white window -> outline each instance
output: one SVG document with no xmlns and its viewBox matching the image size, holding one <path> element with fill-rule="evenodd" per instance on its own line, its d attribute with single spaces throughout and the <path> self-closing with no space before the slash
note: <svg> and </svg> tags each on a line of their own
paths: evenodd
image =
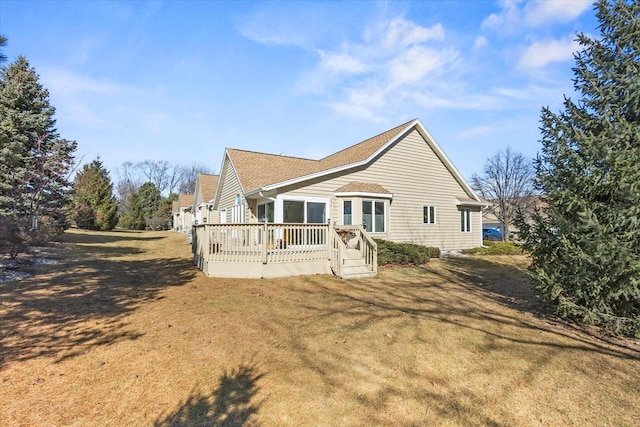
<svg viewBox="0 0 640 427">
<path fill-rule="evenodd" d="M 376 201 L 366 200 L 362 202 L 362 213 L 363 223 L 367 232 L 377 233 L 381 233 L 385 232 L 385 201 Z"/>
<path fill-rule="evenodd" d="M 352 201 L 350 200 L 344 200 L 343 203 L 343 225 L 352 225 Z"/>
<path fill-rule="evenodd" d="M 262 204 L 258 205 L 257 212 L 258 222 L 263 223 L 267 222 L 272 224 L 274 221 L 274 202 L 269 202 Z"/>
<path fill-rule="evenodd" d="M 226 209 L 224 209 L 220 211 L 220 223 L 223 224 L 227 223 L 227 216 Z"/>
<path fill-rule="evenodd" d="M 317 202 L 306 200 L 283 200 L 283 223 L 326 223 L 326 202 Z"/>
<path fill-rule="evenodd" d="M 471 209 L 467 208 L 465 208 L 460 210 L 461 214 L 461 231 L 464 232 L 471 232 Z"/>
<path fill-rule="evenodd" d="M 434 206 L 429 206 L 425 205 L 424 207 L 423 205 L 423 223 L 426 224 L 436 224 L 436 207 Z"/>
</svg>

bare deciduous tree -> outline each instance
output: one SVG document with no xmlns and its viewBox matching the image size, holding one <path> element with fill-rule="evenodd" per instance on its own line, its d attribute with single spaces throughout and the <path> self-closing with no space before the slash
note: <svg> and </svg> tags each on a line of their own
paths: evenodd
<svg viewBox="0 0 640 427">
<path fill-rule="evenodd" d="M 185 168 L 179 188 L 180 193 L 185 194 L 191 194 L 195 191 L 195 186 L 198 174 L 213 174 L 212 170 L 207 166 L 203 164 L 193 164 L 189 167 Z"/>
<path fill-rule="evenodd" d="M 482 175 L 474 174 L 472 178 L 472 186 L 483 198 L 493 203 L 491 211 L 502 224 L 504 229 L 504 234 L 503 238 L 508 240 L 510 227 L 513 223 L 519 211 L 528 211 L 532 202 L 532 197 L 535 193 L 534 182 L 535 172 L 532 161 L 519 152 L 514 152 L 508 146 L 504 151 L 500 151 L 486 160 Z"/>
</svg>

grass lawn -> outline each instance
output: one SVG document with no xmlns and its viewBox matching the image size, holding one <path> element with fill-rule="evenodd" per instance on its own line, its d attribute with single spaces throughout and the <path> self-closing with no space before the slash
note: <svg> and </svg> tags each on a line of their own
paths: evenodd
<svg viewBox="0 0 640 427">
<path fill-rule="evenodd" d="M 528 289 L 523 272 L 528 262 L 524 256 L 472 257 L 431 261 L 423 268 L 381 268 L 378 278 L 344 281 L 327 275 L 267 280 L 209 279 L 191 265 L 186 236 L 171 232 L 90 232 L 70 230 L 58 245 L 46 249 L 59 264 L 33 265 L 34 278 L 0 284 L 0 426 L 176 426 L 180 425 L 269 426 L 409 426 L 413 425 L 554 426 L 640 426 L 640 343 L 594 336 L 550 316 Z"/>
</svg>

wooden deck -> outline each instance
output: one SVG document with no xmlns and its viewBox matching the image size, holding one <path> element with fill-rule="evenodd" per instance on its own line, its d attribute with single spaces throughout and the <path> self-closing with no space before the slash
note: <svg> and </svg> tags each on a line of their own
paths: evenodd
<svg viewBox="0 0 640 427">
<path fill-rule="evenodd" d="M 323 224 L 201 224 L 193 227 L 192 248 L 194 256 L 194 262 L 205 274 L 215 277 L 254 278 L 283 277 L 297 275 L 320 274 L 335 274 L 339 277 L 350 278 L 377 275 L 377 246 L 361 227 L 353 226 L 338 228 Z M 348 249 L 345 234 L 350 237 Z"/>
</svg>

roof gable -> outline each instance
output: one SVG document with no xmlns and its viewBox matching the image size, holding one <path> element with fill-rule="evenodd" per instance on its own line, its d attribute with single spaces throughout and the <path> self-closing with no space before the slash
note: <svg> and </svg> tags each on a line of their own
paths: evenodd
<svg viewBox="0 0 640 427">
<path fill-rule="evenodd" d="M 178 197 L 178 207 L 180 208 L 184 207 L 188 207 L 192 205 L 194 196 L 191 194 L 179 194 Z"/>
<path fill-rule="evenodd" d="M 249 193 L 265 190 L 270 190 L 284 186 L 301 182 L 364 165 L 374 160 L 378 155 L 386 150 L 415 128 L 428 145 L 472 200 L 481 201 L 419 120 L 415 119 L 319 160 L 315 160 L 240 150 L 227 148 L 226 154 L 235 170 L 244 192 Z"/>
<path fill-rule="evenodd" d="M 196 191 L 198 197 L 198 202 L 203 203 L 210 202 L 214 197 L 219 178 L 219 175 L 199 173 L 197 177 L 196 185 L 197 191 Z"/>
</svg>

